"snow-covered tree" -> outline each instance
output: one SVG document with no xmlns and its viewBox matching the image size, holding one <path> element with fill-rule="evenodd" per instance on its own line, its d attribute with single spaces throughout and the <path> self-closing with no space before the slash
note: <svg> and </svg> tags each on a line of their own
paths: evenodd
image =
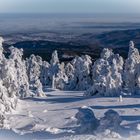
<svg viewBox="0 0 140 140">
<path fill-rule="evenodd" d="M 16 96 L 20 96 L 19 94 L 19 90 L 20 86 L 19 88 L 16 72 L 17 72 L 15 68 L 15 63 L 11 60 L 4 59 L 2 64 L 1 65 L 1 71 L 2 75 L 1 76 L 1 80 L 2 80 L 4 85 L 7 90 L 7 92 L 10 98 L 11 97 Z"/>
<path fill-rule="evenodd" d="M 48 73 L 50 81 L 51 81 L 50 84 L 52 87 L 53 88 L 55 89 L 56 88 L 55 81 L 56 74 L 58 73 L 60 63 L 59 62 L 58 54 L 56 50 L 52 53 L 52 59 L 51 57 L 50 64 L 49 73 Z"/>
<path fill-rule="evenodd" d="M 44 97 L 45 95 L 44 91 L 43 93 L 43 88 L 42 84 L 39 79 L 37 80 L 36 80 L 34 85 L 35 89 L 35 92 L 36 96 L 40 97 Z"/>
<path fill-rule="evenodd" d="M 58 53 L 56 49 L 52 54 L 52 57 L 50 61 L 50 64 L 53 66 L 59 63 Z"/>
<path fill-rule="evenodd" d="M 10 52 L 9 60 L 11 63 L 12 64 L 13 62 L 14 66 L 15 67 L 11 67 L 13 68 L 13 72 L 16 72 L 12 74 L 17 76 L 14 77 L 16 77 L 14 82 L 16 82 L 18 86 L 18 95 L 22 97 L 26 97 L 29 96 L 29 85 L 28 80 L 27 71 L 26 67 L 25 62 L 22 57 L 23 55 L 23 49 L 18 49 L 14 47 L 11 47 L 9 48 L 11 53 Z"/>
<path fill-rule="evenodd" d="M 40 73 L 40 67 L 38 63 L 37 62 L 36 56 L 35 55 L 31 55 L 26 61 L 27 70 L 27 74 L 29 79 L 30 88 L 33 89 L 34 87 L 35 81 L 39 79 Z"/>
<path fill-rule="evenodd" d="M 44 61 L 43 60 L 41 67 L 40 72 L 41 70 L 40 75 L 40 80 L 43 86 L 46 86 L 50 84 L 49 73 L 50 64 L 48 62 Z"/>
<path fill-rule="evenodd" d="M 65 72 L 65 68 L 64 70 L 65 65 L 66 64 L 62 63 L 58 65 L 58 71 L 54 76 L 53 78 L 55 79 L 53 79 L 54 81 L 55 88 L 62 90 L 64 90 L 68 80 L 67 74 L 66 76 Z"/>
<path fill-rule="evenodd" d="M 136 94 L 140 94 L 140 63 L 139 63 L 136 68 Z"/>
<path fill-rule="evenodd" d="M 2 44 L 4 40 L 0 36 L 0 114 L 1 114 L 0 116 L 4 116 L 2 115 L 7 112 L 11 112 L 11 111 L 16 109 L 17 104 L 18 100 L 16 96 L 17 91 L 16 87 L 17 88 L 16 84 L 13 80 L 15 79 L 15 74 L 12 73 L 14 72 L 11 66 L 12 65 L 5 57 L 3 53 L 3 49 Z M 11 73 L 10 71 L 11 68 Z"/>
<path fill-rule="evenodd" d="M 3 44 L 4 40 L 1 36 L 0 38 L 0 61 L 2 61 L 4 57 L 3 50 Z"/>
<path fill-rule="evenodd" d="M 11 111 L 16 109 L 17 104 L 18 100 L 16 96 L 15 95 L 11 96 L 13 97 L 9 96 L 9 94 L 6 87 L 4 85 L 1 79 L 0 81 L 0 109 L 1 107 L 0 113 L 2 113 L 11 112 Z"/>
<path fill-rule="evenodd" d="M 91 57 L 87 55 L 83 55 L 82 57 L 78 57 L 76 61 L 74 62 L 75 72 L 75 77 L 77 78 L 76 89 L 79 90 L 84 90 L 88 89 L 91 83 L 90 74 L 91 71 L 90 70 L 92 64 Z"/>
<path fill-rule="evenodd" d="M 68 80 L 68 81 L 65 87 L 65 90 L 71 90 L 75 89 L 76 81 L 76 80 L 74 75 L 75 71 L 74 67 L 70 62 L 66 64 L 65 68 L 65 72 L 67 76 Z"/>
<path fill-rule="evenodd" d="M 55 51 L 52 53 L 52 57 L 50 63 L 49 74 L 49 78 L 51 81 L 52 88 L 57 89 L 61 89 L 61 90 L 65 88 L 65 84 L 66 84 L 68 79 L 65 73 L 65 65 L 64 63 L 60 63 L 59 60 L 57 51 Z"/>
<path fill-rule="evenodd" d="M 113 53 L 112 50 L 108 49 L 105 48 L 101 54 L 101 58 L 100 58 L 97 60 L 95 62 L 92 69 L 93 81 L 93 86 L 92 86 L 86 91 L 85 95 L 91 96 L 92 95 L 98 94 L 99 95 L 110 96 L 114 96 L 119 95 L 122 88 L 123 81 L 122 81 L 123 63 L 123 58 L 118 55 Z"/>
<path fill-rule="evenodd" d="M 135 94 L 136 93 L 136 89 L 139 88 L 140 88 L 139 77 L 140 79 L 139 75 L 140 77 L 140 71 L 139 67 L 140 63 L 140 57 L 139 52 L 137 48 L 135 48 L 134 43 L 133 41 L 130 41 L 129 48 L 128 58 L 126 59 L 124 71 L 124 77 L 125 87 L 128 91 L 129 92 L 132 94 Z"/>
<path fill-rule="evenodd" d="M 31 55 L 29 59 L 26 60 L 27 72 L 28 77 L 29 79 L 30 89 L 34 91 L 36 91 L 34 92 L 38 94 L 35 95 L 40 96 L 44 96 L 42 84 L 40 81 L 41 68 L 42 62 L 42 58 L 38 56 L 32 55 Z M 42 93 L 38 93 L 40 91 Z M 39 90 L 38 89 L 39 87 Z"/>
<path fill-rule="evenodd" d="M 69 79 L 67 87 L 70 90 L 84 90 L 88 89 L 91 84 L 91 79 L 90 72 L 92 63 L 91 58 L 91 57 L 87 55 L 82 55 L 84 56 L 74 58 L 72 62 L 67 65 L 66 66 L 66 71 L 68 78 L 69 76 L 68 80 Z"/>
</svg>

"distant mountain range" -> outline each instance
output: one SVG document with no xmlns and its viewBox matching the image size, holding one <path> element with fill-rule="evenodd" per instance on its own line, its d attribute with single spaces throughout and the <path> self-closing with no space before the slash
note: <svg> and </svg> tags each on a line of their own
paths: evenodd
<svg viewBox="0 0 140 140">
<path fill-rule="evenodd" d="M 4 45 L 5 47 L 6 52 L 8 51 L 8 47 L 12 45 L 19 48 L 23 48 L 24 50 L 25 57 L 27 57 L 31 54 L 34 53 L 32 54 L 40 55 L 43 59 L 48 60 L 50 59 L 51 54 L 54 50 L 58 50 L 59 56 L 60 54 L 60 59 L 64 61 L 68 61 L 72 59 L 74 56 L 79 55 L 86 54 L 90 55 L 93 59 L 97 59 L 100 55 L 102 49 L 106 47 L 111 48 L 116 52 L 114 53 L 118 53 L 124 57 L 126 57 L 128 52 L 129 42 L 131 40 L 135 41 L 136 47 L 140 49 L 140 29 L 132 29 L 130 30 L 123 30 L 107 32 L 102 33 L 98 34 L 87 33 L 79 35 L 60 34 L 58 33 L 52 32 L 48 33 L 30 34 L 19 34 L 7 36 L 5 36 L 6 41 Z"/>
</svg>

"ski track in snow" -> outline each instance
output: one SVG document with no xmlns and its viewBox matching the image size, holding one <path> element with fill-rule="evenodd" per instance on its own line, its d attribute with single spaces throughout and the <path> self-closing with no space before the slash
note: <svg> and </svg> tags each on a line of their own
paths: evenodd
<svg viewBox="0 0 140 140">
<path fill-rule="evenodd" d="M 100 139 L 100 136 L 97 136 L 89 134 L 77 135 L 74 131 L 76 127 L 75 119 L 74 117 L 80 107 L 84 106 L 88 106 L 92 108 L 94 112 L 96 117 L 99 118 L 103 117 L 105 112 L 110 109 L 117 111 L 123 119 L 122 125 L 127 129 L 123 131 L 123 136 L 126 140 L 130 135 L 138 135 L 139 131 L 140 117 L 140 102 L 139 97 L 135 98 L 136 97 L 125 97 L 122 102 L 119 101 L 119 97 L 89 97 L 91 98 L 84 97 L 82 92 L 59 91 L 47 92 L 47 97 L 39 98 L 29 98 L 19 101 L 21 102 L 21 106 L 20 110 L 11 115 L 7 115 L 9 122 L 10 127 L 16 134 L 10 131 L 4 131 L 4 130 L 0 132 L 0 138 L 5 134 L 11 138 L 15 136 L 19 139 L 25 138 L 30 139 L 48 139 L 77 140 L 88 139 L 86 140 L 93 139 Z M 140 138 L 135 136 L 135 139 Z"/>
</svg>

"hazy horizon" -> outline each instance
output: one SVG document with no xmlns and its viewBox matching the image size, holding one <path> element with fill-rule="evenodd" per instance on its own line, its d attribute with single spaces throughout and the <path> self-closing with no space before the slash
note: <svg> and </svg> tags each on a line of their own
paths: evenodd
<svg viewBox="0 0 140 140">
<path fill-rule="evenodd" d="M 124 14 L 131 13 L 140 13 L 139 4 L 140 6 L 140 1 L 138 0 L 115 0 L 73 0 L 31 0 L 26 0 L 22 1 L 16 0 L 1 0 L 0 3 L 0 13 L 108 13 Z"/>
<path fill-rule="evenodd" d="M 75 32 L 93 32 L 97 31 L 97 32 L 108 29 L 112 28 L 113 30 L 117 29 L 117 30 L 122 28 L 126 29 L 137 28 L 139 27 L 140 19 L 140 12 L 139 8 L 140 2 L 139 0 L 122 0 L 124 1 L 118 0 L 85 0 L 46 0 L 26 0 L 22 1 L 16 0 L 0 0 L 0 33 L 4 34 L 9 33 L 18 33 L 25 32 L 27 33 L 35 31 L 37 32 L 56 31 Z M 135 23 L 132 26 L 131 23 Z"/>
</svg>

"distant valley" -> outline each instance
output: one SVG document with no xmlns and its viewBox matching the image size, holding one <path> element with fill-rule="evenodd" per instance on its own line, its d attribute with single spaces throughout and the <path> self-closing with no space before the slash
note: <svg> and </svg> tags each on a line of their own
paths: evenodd
<svg viewBox="0 0 140 140">
<path fill-rule="evenodd" d="M 133 29 L 131 30 L 124 30 L 107 32 L 96 34 L 89 33 L 78 35 L 67 35 L 56 33 L 51 33 L 29 34 L 19 34 L 11 36 L 7 36 L 5 37 L 6 41 L 4 45 L 5 46 L 5 50 L 8 51 L 9 46 L 13 45 L 13 46 L 24 49 L 24 57 L 28 57 L 33 53 L 37 55 L 39 55 L 45 60 L 49 60 L 51 56 L 51 54 L 54 50 L 58 50 L 59 56 L 60 54 L 60 59 L 64 61 L 68 61 L 70 60 L 77 55 L 81 55 L 86 54 L 90 55 L 93 59 L 97 59 L 100 55 L 101 50 L 106 47 L 113 49 L 115 53 L 119 53 L 121 55 L 125 58 L 127 56 L 128 50 L 128 45 L 130 40 L 131 40 L 135 41 L 136 47 L 140 49 L 140 29 Z M 17 42 L 13 42 L 14 38 Z"/>
</svg>

